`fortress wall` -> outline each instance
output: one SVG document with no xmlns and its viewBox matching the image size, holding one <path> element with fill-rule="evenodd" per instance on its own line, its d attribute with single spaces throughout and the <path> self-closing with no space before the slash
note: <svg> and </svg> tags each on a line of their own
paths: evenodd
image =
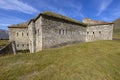
<svg viewBox="0 0 120 80">
<path fill-rule="evenodd" d="M 87 31 L 86 42 L 88 42 L 98 40 L 112 40 L 113 30 L 113 24 L 105 24 L 107 25 L 103 25 L 89 26 L 87 27 Z"/>
<path fill-rule="evenodd" d="M 29 44 L 28 37 L 29 33 L 28 35 L 28 29 L 26 28 L 9 28 L 9 38 L 10 42 L 15 41 L 16 46 L 17 50 L 28 50 L 29 48 Z"/>
<path fill-rule="evenodd" d="M 79 42 L 84 42 L 85 40 L 85 38 L 86 28 L 79 24 L 80 25 L 76 24 L 63 20 L 51 17 L 44 16 L 42 20 L 42 43 L 43 49 L 51 48 L 52 47 L 56 47 L 62 44 L 64 45 L 65 44 L 77 43 L 77 42 L 81 43 Z"/>
<path fill-rule="evenodd" d="M 36 47 L 35 45 L 36 52 L 42 50 L 42 16 L 36 20 L 35 24 L 35 28 L 36 32 L 35 31 L 36 41 Z"/>
</svg>

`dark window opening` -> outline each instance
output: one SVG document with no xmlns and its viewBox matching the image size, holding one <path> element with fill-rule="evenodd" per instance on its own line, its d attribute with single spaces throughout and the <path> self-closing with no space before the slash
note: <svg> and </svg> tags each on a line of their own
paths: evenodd
<svg viewBox="0 0 120 80">
<path fill-rule="evenodd" d="M 86 33 L 89 34 L 89 32 Z"/>
<path fill-rule="evenodd" d="M 59 30 L 59 36 L 61 34 L 61 30 Z"/>
<path fill-rule="evenodd" d="M 101 34 L 101 31 L 99 31 L 99 34 Z"/>
<path fill-rule="evenodd" d="M 17 44 L 17 47 L 19 47 L 19 44 Z"/>
<path fill-rule="evenodd" d="M 64 34 L 64 29 L 63 31 L 63 36 Z"/>
<path fill-rule="evenodd" d="M 27 35 L 28 37 L 28 32 Z"/>
<path fill-rule="evenodd" d="M 35 36 L 36 34 L 36 29 L 34 32 Z"/>
<path fill-rule="evenodd" d="M 17 32 L 17 37 L 19 35 Z"/>
<path fill-rule="evenodd" d="M 95 34 L 95 32 L 92 33 Z"/>
<path fill-rule="evenodd" d="M 22 47 L 24 47 L 24 44 L 22 44 Z"/>
<path fill-rule="evenodd" d="M 29 46 L 29 44 L 26 45 Z"/>
<path fill-rule="evenodd" d="M 22 32 L 22 37 L 24 35 Z"/>
</svg>

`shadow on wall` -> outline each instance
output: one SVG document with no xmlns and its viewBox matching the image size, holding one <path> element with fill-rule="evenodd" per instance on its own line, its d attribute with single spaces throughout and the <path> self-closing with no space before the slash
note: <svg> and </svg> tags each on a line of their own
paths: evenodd
<svg viewBox="0 0 120 80">
<path fill-rule="evenodd" d="M 0 49 L 0 56 L 13 54 L 15 55 L 16 53 L 16 49 L 15 42 L 10 42 L 10 43 Z"/>
<path fill-rule="evenodd" d="M 83 41 L 74 41 L 72 42 L 67 42 L 60 44 L 55 45 L 49 48 L 51 48 L 62 47 L 63 46 L 72 44 L 83 43 Z"/>
</svg>

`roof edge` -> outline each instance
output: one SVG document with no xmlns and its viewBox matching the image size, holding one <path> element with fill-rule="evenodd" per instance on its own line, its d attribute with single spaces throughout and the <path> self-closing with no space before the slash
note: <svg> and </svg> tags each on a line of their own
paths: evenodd
<svg viewBox="0 0 120 80">
<path fill-rule="evenodd" d="M 27 27 L 16 27 L 8 26 L 8 28 L 29 28 Z"/>
<path fill-rule="evenodd" d="M 55 13 L 51 12 L 44 12 L 40 13 L 36 18 L 30 20 L 28 24 L 29 25 L 31 21 L 35 21 L 34 22 L 41 16 L 46 16 L 55 18 L 60 19 L 74 23 L 82 25 L 86 27 L 88 25 L 84 23 L 73 19 L 62 15 L 60 14 Z M 50 14 L 49 15 L 49 13 L 50 13 Z M 57 16 L 56 17 L 56 15 L 57 15 Z"/>
<path fill-rule="evenodd" d="M 86 26 L 92 26 L 103 25 L 113 24 L 115 23 L 102 23 L 100 24 L 89 24 Z"/>
</svg>

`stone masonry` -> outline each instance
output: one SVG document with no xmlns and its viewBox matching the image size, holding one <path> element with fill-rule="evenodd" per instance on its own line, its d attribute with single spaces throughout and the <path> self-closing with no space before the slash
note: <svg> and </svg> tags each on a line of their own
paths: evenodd
<svg viewBox="0 0 120 80">
<path fill-rule="evenodd" d="M 92 20 L 88 19 L 87 18 L 82 21 L 84 22 L 80 22 L 64 16 L 50 12 L 42 12 L 44 13 L 40 13 L 36 18 L 30 20 L 28 23 L 20 24 L 14 26 L 10 26 L 9 29 L 9 36 L 10 41 L 14 41 L 16 42 L 17 50 L 22 50 L 29 49 L 31 53 L 37 52 L 42 50 L 51 48 L 61 46 L 59 45 L 74 44 L 72 43 L 88 42 L 98 40 L 112 40 L 113 27 L 114 25 L 113 23 L 109 23 L 105 22 Z M 29 44 L 29 48 L 28 46 Z"/>
</svg>

